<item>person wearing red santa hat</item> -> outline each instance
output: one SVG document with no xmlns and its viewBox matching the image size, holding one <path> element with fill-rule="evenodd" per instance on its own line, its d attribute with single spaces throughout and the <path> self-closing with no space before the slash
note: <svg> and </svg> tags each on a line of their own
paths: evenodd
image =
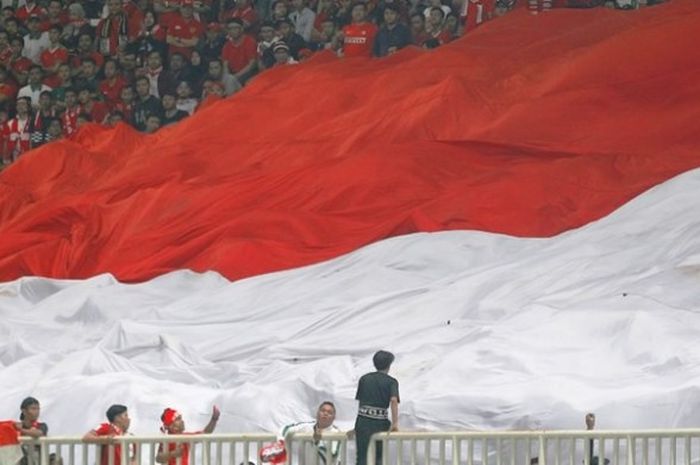
<svg viewBox="0 0 700 465">
<path fill-rule="evenodd" d="M 220 411 L 215 405 L 212 410 L 212 414 L 209 422 L 202 431 L 194 432 L 189 433 L 185 432 L 185 424 L 180 412 L 170 408 L 166 408 L 161 416 L 162 426 L 160 430 L 167 434 L 180 435 L 211 434 L 215 429 L 217 423 L 220 416 Z M 156 462 L 171 465 L 188 465 L 189 461 L 189 452 L 190 444 L 185 442 L 178 443 L 172 442 L 167 444 L 167 451 L 163 451 L 163 444 L 160 445 L 156 458 Z"/>
</svg>

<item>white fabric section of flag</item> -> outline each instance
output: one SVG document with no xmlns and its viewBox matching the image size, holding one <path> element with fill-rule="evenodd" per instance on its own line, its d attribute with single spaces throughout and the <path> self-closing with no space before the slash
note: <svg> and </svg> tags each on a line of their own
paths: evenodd
<svg viewBox="0 0 700 465">
<path fill-rule="evenodd" d="M 0 465 L 15 465 L 22 457 L 22 452 L 18 440 L 17 431 L 12 421 L 0 421 Z"/>
<path fill-rule="evenodd" d="M 379 348 L 393 351 L 397 357 L 392 373 L 400 380 L 402 428 L 452 429 L 493 428 L 579 428 L 585 412 L 596 411 L 600 428 L 696 426 L 700 411 L 700 291 L 700 171 L 695 170 L 656 187 L 602 220 L 552 238 L 524 239 L 486 233 L 461 231 L 403 236 L 377 243 L 338 259 L 308 267 L 231 282 L 214 273 L 175 272 L 138 285 L 124 285 L 105 275 L 80 282 L 27 278 L 0 286 L 0 412 L 17 412 L 21 399 L 30 394 L 42 401 L 42 418 L 55 434 L 81 434 L 100 422 L 108 405 L 121 402 L 129 406 L 133 433 L 155 433 L 164 406 L 178 408 L 192 431 L 206 424 L 212 403 L 223 408 L 218 431 L 277 431 L 282 425 L 311 418 L 317 405 L 325 399 L 336 402 L 339 427 L 350 427 L 357 407 L 354 397 L 358 377 L 371 369 L 371 354 Z"/>
</svg>

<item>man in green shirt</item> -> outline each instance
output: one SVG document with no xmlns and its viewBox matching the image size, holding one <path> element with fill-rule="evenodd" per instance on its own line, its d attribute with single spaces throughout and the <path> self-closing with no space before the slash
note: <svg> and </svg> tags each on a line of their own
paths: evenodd
<svg viewBox="0 0 700 465">
<path fill-rule="evenodd" d="M 355 430 L 357 456 L 356 465 L 365 465 L 367 461 L 367 455 L 370 438 L 374 433 L 388 431 L 398 431 L 398 405 L 400 401 L 398 386 L 398 381 L 387 374 L 395 358 L 392 353 L 381 350 L 374 354 L 373 362 L 377 371 L 363 375 L 359 380 L 356 398 L 359 402 L 358 414 L 356 419 Z M 381 463 L 382 455 L 382 442 L 377 442 L 376 447 L 376 463 Z M 389 421 L 389 408 L 391 412 L 391 421 Z"/>
</svg>

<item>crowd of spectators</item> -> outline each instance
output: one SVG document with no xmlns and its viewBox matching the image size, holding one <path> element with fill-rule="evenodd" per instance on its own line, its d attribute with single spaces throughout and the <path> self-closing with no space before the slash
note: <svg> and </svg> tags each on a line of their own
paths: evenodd
<svg viewBox="0 0 700 465">
<path fill-rule="evenodd" d="M 438 47 L 513 7 L 516 0 L 254 0 L 192 0 L 1 0 L 0 27 L 0 147 L 3 163 L 9 163 L 31 148 L 71 135 L 86 121 L 109 125 L 125 122 L 148 134 L 181 120 L 209 102 L 237 92 L 255 75 L 271 67 L 295 64 L 324 49 L 340 56 L 385 56 L 411 44 L 427 48 Z M 530 3 L 533 13 L 551 7 L 554 0 L 519 0 Z M 571 2 L 591 2 L 596 0 L 561 0 Z M 617 2 L 634 2 L 638 0 L 613 0 Z"/>
</svg>

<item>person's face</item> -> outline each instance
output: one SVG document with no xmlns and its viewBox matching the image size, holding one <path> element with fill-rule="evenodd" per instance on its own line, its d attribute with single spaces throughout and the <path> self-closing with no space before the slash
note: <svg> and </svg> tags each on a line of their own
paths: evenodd
<svg viewBox="0 0 700 465">
<path fill-rule="evenodd" d="M 50 29 L 49 32 L 49 39 L 51 43 L 55 44 L 59 42 L 60 38 L 60 33 L 58 30 L 54 29 Z"/>
<path fill-rule="evenodd" d="M 41 108 L 45 110 L 50 108 L 51 104 L 51 98 L 49 95 L 43 94 L 44 95 L 40 95 L 39 102 L 40 109 Z"/>
<path fill-rule="evenodd" d="M 26 99 L 22 99 L 17 101 L 16 105 L 16 109 L 18 113 L 25 114 L 28 112 L 29 108 Z M 36 418 L 38 418 L 38 409 L 37 412 Z"/>
<path fill-rule="evenodd" d="M 237 39 L 241 37 L 243 32 L 243 29 L 241 25 L 236 23 L 232 23 L 228 25 L 228 30 L 229 36 L 233 39 Z"/>
<path fill-rule="evenodd" d="M 322 33 L 326 38 L 330 38 L 334 36 L 335 32 L 335 26 L 333 22 L 331 21 L 324 21 L 322 24 Z"/>
<path fill-rule="evenodd" d="M 30 32 L 34 33 L 39 31 L 39 21 L 35 19 L 30 19 L 27 23 L 27 27 Z"/>
<path fill-rule="evenodd" d="M 81 104 L 85 104 L 89 102 L 90 98 L 90 94 L 89 90 L 81 90 L 78 95 L 78 99 Z"/>
<path fill-rule="evenodd" d="M 442 25 L 443 20 L 443 16 L 440 11 L 434 10 L 433 9 L 430 13 L 430 20 L 432 26 L 439 27 Z"/>
<path fill-rule="evenodd" d="M 275 5 L 275 7 L 274 12 L 277 18 L 287 17 L 288 11 L 287 5 L 285 2 L 281 1 Z"/>
<path fill-rule="evenodd" d="M 129 430 L 128 429 L 130 425 L 130 419 L 128 415 L 128 411 L 125 411 L 115 417 L 113 423 L 120 428 L 120 429 L 125 432 Z"/>
<path fill-rule="evenodd" d="M 160 55 L 157 53 L 151 53 L 148 57 L 148 67 L 152 69 L 156 69 L 160 67 L 162 65 L 162 61 Z"/>
<path fill-rule="evenodd" d="M 40 69 L 36 68 L 34 68 L 30 70 L 29 75 L 29 82 L 36 85 L 36 84 L 40 84 L 42 75 Z"/>
<path fill-rule="evenodd" d="M 123 88 L 120 94 L 121 100 L 125 103 L 129 104 L 128 103 L 132 102 L 132 101 L 134 97 L 133 93 L 133 89 L 130 87 L 126 87 L 124 88 Z"/>
<path fill-rule="evenodd" d="M 18 27 L 16 22 L 14 21 L 10 21 L 6 23 L 5 28 L 7 32 L 8 35 L 15 35 L 18 31 Z"/>
<path fill-rule="evenodd" d="M 136 88 L 138 95 L 142 97 L 146 97 L 149 93 L 149 85 L 148 81 L 143 80 L 139 80 L 137 84 Z"/>
<path fill-rule="evenodd" d="M 193 51 L 190 58 L 190 61 L 193 66 L 199 66 L 201 63 L 201 57 L 198 52 L 194 51 Z"/>
<path fill-rule="evenodd" d="M 220 62 L 216 61 L 213 61 L 209 63 L 208 72 L 209 70 L 209 75 L 214 78 L 217 79 L 221 76 L 222 72 L 222 66 Z"/>
<path fill-rule="evenodd" d="M 281 49 L 274 52 L 274 56 L 277 63 L 282 64 L 287 63 L 289 59 L 289 52 L 283 49 Z"/>
<path fill-rule="evenodd" d="M 118 123 L 123 121 L 122 116 L 118 114 L 113 114 L 115 115 L 110 116 L 110 123 L 112 126 L 116 126 Z"/>
<path fill-rule="evenodd" d="M 50 124 L 47 131 L 53 138 L 57 137 L 61 135 L 62 131 L 61 127 L 59 122 L 54 120 Z"/>
<path fill-rule="evenodd" d="M 318 410 L 316 420 L 320 428 L 324 429 L 332 425 L 335 419 L 335 411 L 333 407 L 327 404 L 323 404 Z"/>
<path fill-rule="evenodd" d="M 152 12 L 151 13 L 150 11 L 145 14 L 144 19 L 144 23 L 146 27 L 150 27 L 154 25 L 156 21 L 154 16 Z"/>
<path fill-rule="evenodd" d="M 176 91 L 179 98 L 186 98 L 190 97 L 191 90 L 186 82 L 181 82 L 177 87 Z"/>
<path fill-rule="evenodd" d="M 3 9 L 2 16 L 4 19 L 8 19 L 13 17 L 14 15 L 14 13 L 12 9 Z"/>
<path fill-rule="evenodd" d="M 116 66 L 114 62 L 108 61 L 105 65 L 104 69 L 104 73 L 106 78 L 111 78 L 115 76 L 116 74 Z"/>
<path fill-rule="evenodd" d="M 90 36 L 88 35 L 81 35 L 79 39 L 78 45 L 79 49 L 83 51 L 87 51 L 91 49 L 92 45 L 92 40 Z"/>
<path fill-rule="evenodd" d="M 384 14 L 384 19 L 387 24 L 392 25 L 396 23 L 398 17 L 397 13 L 393 10 L 389 9 L 385 9 Z"/>
<path fill-rule="evenodd" d="M 120 62 L 122 69 L 127 70 L 133 70 L 136 66 L 136 56 L 132 54 L 125 54 L 120 57 Z"/>
<path fill-rule="evenodd" d="M 268 42 L 272 40 L 273 40 L 274 36 L 274 30 L 275 29 L 270 26 L 263 26 L 260 31 L 261 36 L 262 40 Z"/>
<path fill-rule="evenodd" d="M 121 0 L 108 0 L 107 4 L 109 13 L 111 15 L 115 15 L 120 13 L 122 8 L 122 5 Z"/>
<path fill-rule="evenodd" d="M 456 30 L 458 25 L 457 18 L 454 16 L 448 16 L 446 20 L 446 26 L 447 26 L 449 30 Z"/>
<path fill-rule="evenodd" d="M 59 2 L 53 1 L 49 3 L 47 11 L 50 18 L 56 18 L 60 16 L 61 10 L 61 6 Z"/>
<path fill-rule="evenodd" d="M 8 36 L 7 32 L 0 32 L 0 44 L 4 49 L 8 44 Z"/>
<path fill-rule="evenodd" d="M 288 37 L 292 31 L 290 24 L 284 22 L 280 24 L 279 28 L 279 32 L 280 36 L 284 37 Z"/>
<path fill-rule="evenodd" d="M 84 61 L 81 66 L 81 74 L 85 77 L 90 77 L 94 76 L 96 69 L 94 68 L 96 68 L 94 63 L 88 61 Z"/>
<path fill-rule="evenodd" d="M 220 85 L 212 85 L 211 84 L 209 93 L 213 95 L 222 96 L 223 96 L 224 92 Z"/>
<path fill-rule="evenodd" d="M 366 13 L 364 5 L 359 4 L 361 5 L 356 5 L 352 10 L 351 17 L 352 15 L 352 20 L 355 22 L 361 22 L 365 20 Z"/>
<path fill-rule="evenodd" d="M 178 55 L 172 55 L 170 61 L 170 69 L 175 71 L 183 69 L 184 65 L 184 60 L 182 56 Z"/>
<path fill-rule="evenodd" d="M 162 105 L 165 110 L 171 110 L 175 108 L 176 102 L 175 97 L 171 95 L 164 95 L 162 99 Z"/>
<path fill-rule="evenodd" d="M 150 133 L 154 133 L 158 130 L 160 126 L 160 122 L 158 118 L 153 116 L 152 116 L 147 119 L 146 124 L 146 132 Z"/>
<path fill-rule="evenodd" d="M 40 405 L 36 404 L 31 405 L 24 409 L 22 411 L 27 422 L 33 422 L 38 420 L 40 413 Z M 22 100 L 23 101 L 17 102 L 17 110 L 20 110 L 20 103 L 22 104 L 24 113 L 28 110 L 27 106 L 26 101 Z"/>
<path fill-rule="evenodd" d="M 292 0 L 291 3 L 293 8 L 297 10 L 299 10 L 303 9 L 304 5 L 304 0 Z"/>
<path fill-rule="evenodd" d="M 77 100 L 77 96 L 76 96 L 75 92 L 67 92 L 65 95 L 65 102 L 68 107 L 72 107 L 76 104 Z"/>
<path fill-rule="evenodd" d="M 421 31 L 423 31 L 424 27 L 424 22 L 422 17 L 417 15 L 412 17 L 410 21 L 411 27 L 414 32 Z"/>
<path fill-rule="evenodd" d="M 67 82 L 70 77 L 70 67 L 66 65 L 61 65 L 58 69 L 58 75 L 59 79 L 63 82 Z"/>
<path fill-rule="evenodd" d="M 193 16 L 193 10 L 192 6 L 188 5 L 183 5 L 180 9 L 181 14 L 183 18 L 188 19 L 192 18 Z"/>
<path fill-rule="evenodd" d="M 168 431 L 172 434 L 181 434 L 185 429 L 185 425 L 184 420 L 183 420 L 181 415 L 178 415 L 171 425 L 169 426 Z M 165 100 L 163 103 L 165 104 Z"/>
</svg>

